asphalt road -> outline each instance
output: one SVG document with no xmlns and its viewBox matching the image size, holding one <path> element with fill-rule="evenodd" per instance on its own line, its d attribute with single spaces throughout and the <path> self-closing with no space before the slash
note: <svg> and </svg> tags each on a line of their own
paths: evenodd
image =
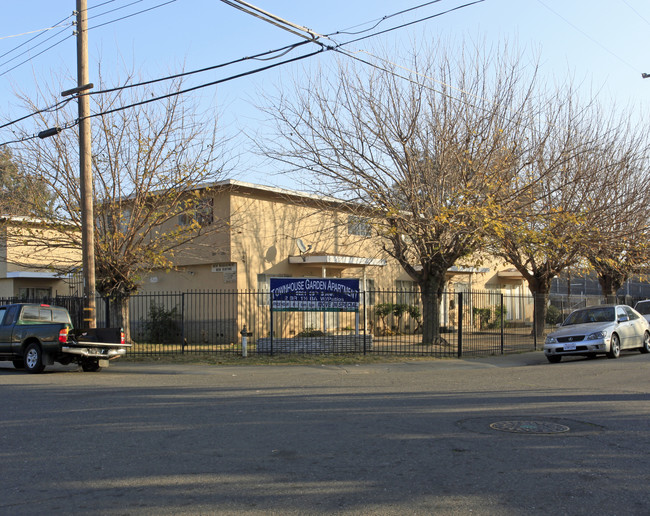
<svg viewBox="0 0 650 516">
<path fill-rule="evenodd" d="M 627 352 L 619 359 L 574 359 L 552 366 L 538 353 L 469 360 L 408 361 L 356 366 L 221 366 L 115 363 L 101 373 L 83 373 L 69 367 L 50 367 L 41 376 L 15 371 L 9 362 L 0 362 L 1 421 L 0 514 L 173 515 L 231 514 L 236 515 L 413 515 L 650 515 L 650 356 Z"/>
</svg>

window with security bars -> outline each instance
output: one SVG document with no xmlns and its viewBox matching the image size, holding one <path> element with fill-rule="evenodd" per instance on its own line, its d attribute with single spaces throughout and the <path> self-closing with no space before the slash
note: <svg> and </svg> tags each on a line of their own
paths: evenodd
<svg viewBox="0 0 650 516">
<path fill-rule="evenodd" d="M 204 198 L 197 201 L 192 208 L 189 208 L 184 212 L 179 215 L 179 225 L 190 225 L 194 220 L 202 227 L 210 225 L 214 222 L 213 206 L 214 202 L 213 198 Z"/>
<path fill-rule="evenodd" d="M 419 288 L 416 282 L 407 280 L 396 280 L 396 301 L 398 304 L 415 305 L 418 303 L 419 297 L 418 292 Z"/>
<path fill-rule="evenodd" d="M 370 237 L 372 228 L 370 222 L 370 221 L 367 217 L 363 217 L 352 215 L 348 216 L 348 234 L 353 235 L 365 237 Z"/>
</svg>

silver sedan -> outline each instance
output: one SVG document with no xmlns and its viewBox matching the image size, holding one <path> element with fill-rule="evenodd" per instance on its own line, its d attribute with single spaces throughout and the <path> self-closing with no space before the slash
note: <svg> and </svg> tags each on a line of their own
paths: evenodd
<svg viewBox="0 0 650 516">
<path fill-rule="evenodd" d="M 650 325 L 646 319 L 635 310 L 626 305 L 599 305 L 576 310 L 570 314 L 557 330 L 547 336 L 544 345 L 544 352 L 549 362 L 554 363 L 560 362 L 563 356 L 594 356 L 598 354 L 606 354 L 608 358 L 618 358 L 622 349 L 637 349 L 644 353 L 650 353 Z"/>
</svg>

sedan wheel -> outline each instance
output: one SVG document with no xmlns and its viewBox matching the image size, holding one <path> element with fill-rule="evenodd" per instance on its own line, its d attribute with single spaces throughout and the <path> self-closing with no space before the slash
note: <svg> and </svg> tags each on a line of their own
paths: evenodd
<svg viewBox="0 0 650 516">
<path fill-rule="evenodd" d="M 646 353 L 650 353 L 650 332 L 646 331 L 644 334 L 643 341 L 642 345 L 640 349 L 640 352 L 646 354 Z"/>
<path fill-rule="evenodd" d="M 620 342 L 619 338 L 617 334 L 613 334 L 611 338 L 610 345 L 610 350 L 607 354 L 607 357 L 614 359 L 619 357 L 621 349 Z"/>
<path fill-rule="evenodd" d="M 561 362 L 562 358 L 562 356 L 560 355 L 547 355 L 547 360 L 551 363 L 557 363 Z"/>
</svg>

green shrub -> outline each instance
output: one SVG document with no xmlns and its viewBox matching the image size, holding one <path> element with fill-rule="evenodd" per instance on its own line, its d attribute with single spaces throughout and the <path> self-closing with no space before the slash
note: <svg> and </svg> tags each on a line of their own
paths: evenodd
<svg viewBox="0 0 650 516">
<path fill-rule="evenodd" d="M 152 302 L 149 311 L 149 316 L 144 325 L 144 336 L 146 341 L 150 343 L 176 343 L 180 341 L 181 331 L 178 321 L 179 315 L 176 307 L 168 309 L 161 305 Z"/>
<path fill-rule="evenodd" d="M 501 328 L 504 322 L 505 317 L 507 313 L 507 310 L 505 306 L 503 308 L 499 306 L 494 308 L 494 319 L 489 323 L 488 327 L 492 329 Z"/>
<path fill-rule="evenodd" d="M 305 328 L 302 332 L 298 333 L 297 338 L 306 337 L 306 338 L 319 337 L 326 336 L 326 334 L 322 331 L 317 329 L 311 328 Z"/>
<path fill-rule="evenodd" d="M 546 323 L 551 325 L 555 325 L 562 322 L 562 314 L 561 310 L 557 307 L 553 305 L 548 305 L 547 311 L 545 319 Z"/>
<path fill-rule="evenodd" d="M 491 318 L 492 312 L 492 308 L 481 308 L 473 307 L 473 314 L 475 319 L 477 318 L 479 322 L 479 329 L 483 329 L 487 328 Z"/>
</svg>

